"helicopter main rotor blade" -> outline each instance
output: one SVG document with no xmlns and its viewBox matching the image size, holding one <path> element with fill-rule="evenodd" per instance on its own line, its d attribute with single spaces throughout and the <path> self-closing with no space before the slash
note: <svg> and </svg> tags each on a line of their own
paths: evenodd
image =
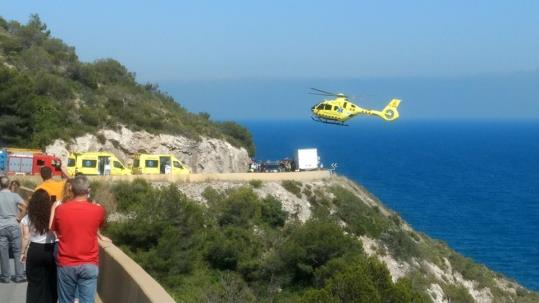
<svg viewBox="0 0 539 303">
<path fill-rule="evenodd" d="M 333 96 L 334 96 L 338 95 L 335 93 L 322 90 L 314 88 L 312 88 L 310 89 L 316 91 Z"/>
<path fill-rule="evenodd" d="M 321 96 L 332 97 L 336 96 L 334 95 L 328 94 L 316 93 L 313 92 L 309 93 L 309 94 Z"/>
</svg>

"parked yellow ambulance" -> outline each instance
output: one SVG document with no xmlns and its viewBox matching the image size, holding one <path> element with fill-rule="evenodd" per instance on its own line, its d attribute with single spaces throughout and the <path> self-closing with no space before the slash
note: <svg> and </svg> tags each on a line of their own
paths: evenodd
<svg viewBox="0 0 539 303">
<path fill-rule="evenodd" d="M 81 174 L 84 175 L 130 175 L 131 173 L 130 169 L 125 166 L 113 153 L 107 152 L 86 152 L 82 153 L 73 153 L 68 156 L 67 170 L 68 174 L 72 176 Z"/>
<path fill-rule="evenodd" d="M 179 175 L 190 174 L 190 169 L 174 156 L 170 154 L 161 154 L 157 155 L 147 154 L 136 154 L 133 159 L 132 172 L 134 174 L 166 174 Z"/>
</svg>

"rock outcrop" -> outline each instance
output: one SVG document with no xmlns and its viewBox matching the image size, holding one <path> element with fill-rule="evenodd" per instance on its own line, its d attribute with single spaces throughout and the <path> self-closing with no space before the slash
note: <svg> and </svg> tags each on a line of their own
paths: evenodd
<svg viewBox="0 0 539 303">
<path fill-rule="evenodd" d="M 46 152 L 61 157 L 65 162 L 70 152 L 108 151 L 113 153 L 129 166 L 131 161 L 131 156 L 137 153 L 164 154 L 173 154 L 191 168 L 192 172 L 202 173 L 243 172 L 247 171 L 250 160 L 246 149 L 235 147 L 223 140 L 212 138 L 202 137 L 198 140 L 190 139 L 185 137 L 165 134 L 151 134 L 145 131 L 132 131 L 124 126 L 117 130 L 105 129 L 98 131 L 97 135 L 89 134 L 75 138 L 68 142 L 61 140 L 56 140 L 50 145 L 46 147 Z"/>
</svg>

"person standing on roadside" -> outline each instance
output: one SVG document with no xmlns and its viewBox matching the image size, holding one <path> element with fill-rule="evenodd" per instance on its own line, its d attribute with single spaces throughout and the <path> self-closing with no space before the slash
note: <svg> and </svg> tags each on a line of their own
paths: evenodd
<svg viewBox="0 0 539 303">
<path fill-rule="evenodd" d="M 55 236 L 49 229 L 49 220 L 51 209 L 53 202 L 45 190 L 39 189 L 33 193 L 28 204 L 28 213 L 21 221 L 23 232 L 22 249 L 21 262 L 26 262 L 26 273 L 28 281 L 26 303 L 56 303 L 58 298 L 57 291 L 57 272 L 54 254 Z"/>
<path fill-rule="evenodd" d="M 9 249 L 11 248 L 14 258 L 15 275 L 12 280 L 17 283 L 23 282 L 27 281 L 24 275 L 23 265 L 20 261 L 21 248 L 20 229 L 18 222 L 19 210 L 19 206 L 24 206 L 24 200 L 16 193 L 11 192 L 9 189 L 10 182 L 8 177 L 2 176 L 0 179 L 0 268 L 1 272 L 0 279 L 1 283 L 10 283 L 10 266 Z"/>
<path fill-rule="evenodd" d="M 15 180 L 14 180 L 12 181 L 11 182 L 9 188 L 11 192 L 18 193 L 18 191 L 21 185 L 19 181 Z"/>
<path fill-rule="evenodd" d="M 62 177 L 64 180 L 54 180 L 52 177 L 52 171 L 50 167 L 44 166 L 40 170 L 40 174 L 43 180 L 43 182 L 36 187 L 35 190 L 42 189 L 46 191 L 49 195 L 52 201 L 56 201 L 63 200 L 63 192 L 65 184 L 65 178 L 67 178 L 62 169 Z"/>
<path fill-rule="evenodd" d="M 90 182 L 85 176 L 77 176 L 71 182 L 71 189 L 75 198 L 64 202 L 56 208 L 51 228 L 56 234 L 58 238 L 57 272 L 58 276 L 58 294 L 60 303 L 72 303 L 75 298 L 75 290 L 78 289 L 78 295 L 80 303 L 94 303 L 97 285 L 99 255 L 98 240 L 98 233 L 105 220 L 105 212 L 104 208 L 89 201 Z"/>
</svg>

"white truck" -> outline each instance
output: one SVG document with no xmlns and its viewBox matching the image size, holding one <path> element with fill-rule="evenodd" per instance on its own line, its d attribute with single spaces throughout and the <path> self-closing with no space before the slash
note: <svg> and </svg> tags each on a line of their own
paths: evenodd
<svg viewBox="0 0 539 303">
<path fill-rule="evenodd" d="M 304 171 L 305 170 L 315 170 L 319 168 L 320 161 L 318 155 L 316 148 L 306 148 L 304 149 L 298 149 L 295 155 L 296 170 Z"/>
</svg>

